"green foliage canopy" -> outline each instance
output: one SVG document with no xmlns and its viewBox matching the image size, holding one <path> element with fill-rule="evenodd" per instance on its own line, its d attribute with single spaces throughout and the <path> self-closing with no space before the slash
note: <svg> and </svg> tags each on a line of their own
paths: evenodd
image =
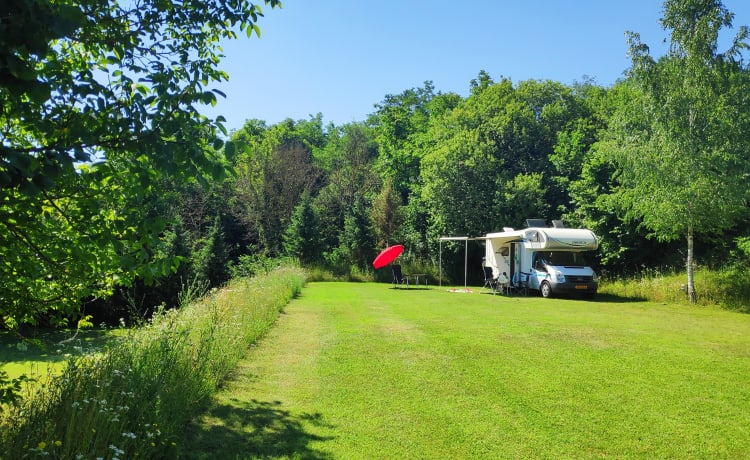
<svg viewBox="0 0 750 460">
<path fill-rule="evenodd" d="M 747 181 L 750 164 L 747 155 L 749 147 L 750 80 L 741 59 L 741 51 L 747 48 L 748 28 L 740 28 L 730 49 L 724 53 L 717 53 L 720 28 L 731 26 L 732 16 L 718 0 L 670 0 L 665 2 L 662 25 L 672 30 L 670 52 L 655 62 L 637 34 L 629 34 L 632 61 L 630 96 L 611 118 L 609 134 L 600 147 L 609 153 L 617 164 L 620 184 L 611 196 L 613 202 L 628 218 L 639 222 L 659 240 L 668 241 L 683 237 L 687 239 L 688 293 L 695 298 L 692 280 L 693 239 L 695 234 L 710 234 L 729 229 L 745 213 L 748 196 Z"/>
<path fill-rule="evenodd" d="M 136 277 L 150 280 L 175 268 L 173 259 L 154 260 L 152 250 L 165 226 L 164 220 L 145 211 L 157 192 L 154 185 L 158 177 L 167 176 L 178 182 L 197 180 L 200 184 L 225 176 L 228 166 L 219 151 L 218 131 L 224 131 L 221 117 L 214 121 L 199 114 L 198 106 L 215 103 L 220 92 L 209 86 L 228 77 L 220 68 L 220 39 L 236 38 L 239 31 L 260 34 L 256 22 L 261 13 L 260 7 L 246 0 L 187 0 L 175 3 L 156 0 L 87 0 L 65 1 L 39 0 L 5 0 L 0 8 L 0 207 L 0 315 L 11 325 L 19 320 L 33 321 L 38 313 L 52 311 L 75 315 L 78 299 L 108 293 L 114 285 L 131 283 Z M 280 5 L 279 0 L 265 0 L 272 7 Z M 224 152 L 233 153 L 232 144 Z"/>
</svg>

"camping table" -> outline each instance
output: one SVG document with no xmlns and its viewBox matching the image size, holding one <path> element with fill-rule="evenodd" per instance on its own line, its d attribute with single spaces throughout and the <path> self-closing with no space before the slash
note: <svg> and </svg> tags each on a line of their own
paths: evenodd
<svg viewBox="0 0 750 460">
<path fill-rule="evenodd" d="M 414 285 L 419 286 L 419 281 L 421 276 L 424 280 L 424 285 L 427 286 L 427 274 L 408 274 L 410 275 L 405 275 L 409 278 L 414 279 Z"/>
</svg>

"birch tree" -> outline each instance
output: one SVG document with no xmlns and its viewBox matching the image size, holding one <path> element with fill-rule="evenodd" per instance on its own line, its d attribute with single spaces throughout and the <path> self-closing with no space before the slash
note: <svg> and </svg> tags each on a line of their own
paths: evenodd
<svg viewBox="0 0 750 460">
<path fill-rule="evenodd" d="M 670 31 L 670 46 L 667 54 L 655 61 L 637 33 L 627 33 L 632 64 L 627 84 L 632 86 L 632 97 L 617 110 L 610 122 L 610 132 L 598 147 L 612 155 L 616 162 L 619 185 L 610 197 L 626 218 L 638 222 L 660 241 L 670 241 L 685 237 L 686 245 L 687 292 L 691 303 L 696 301 L 693 248 L 696 235 L 717 233 L 732 227 L 745 212 L 748 198 L 748 117 L 750 106 L 748 71 L 742 60 L 742 51 L 748 48 L 746 27 L 740 28 L 727 51 L 718 52 L 720 31 L 732 25 L 733 14 L 718 0 L 668 0 L 664 4 L 661 22 L 664 29 Z"/>
</svg>

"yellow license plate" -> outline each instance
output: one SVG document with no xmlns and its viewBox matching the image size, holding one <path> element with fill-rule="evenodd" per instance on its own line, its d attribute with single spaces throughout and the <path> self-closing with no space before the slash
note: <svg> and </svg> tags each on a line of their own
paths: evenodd
<svg viewBox="0 0 750 460">
<path fill-rule="evenodd" d="M 575 289 L 583 290 L 588 289 L 588 286 L 586 285 L 576 285 Z"/>
</svg>

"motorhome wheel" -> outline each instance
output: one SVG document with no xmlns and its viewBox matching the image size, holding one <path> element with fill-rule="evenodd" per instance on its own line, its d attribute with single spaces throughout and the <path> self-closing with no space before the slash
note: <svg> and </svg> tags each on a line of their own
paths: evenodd
<svg viewBox="0 0 750 460">
<path fill-rule="evenodd" d="M 548 281 L 543 281 L 540 286 L 540 290 L 542 297 L 547 298 L 553 297 L 552 296 L 552 290 L 550 285 Z"/>
</svg>

